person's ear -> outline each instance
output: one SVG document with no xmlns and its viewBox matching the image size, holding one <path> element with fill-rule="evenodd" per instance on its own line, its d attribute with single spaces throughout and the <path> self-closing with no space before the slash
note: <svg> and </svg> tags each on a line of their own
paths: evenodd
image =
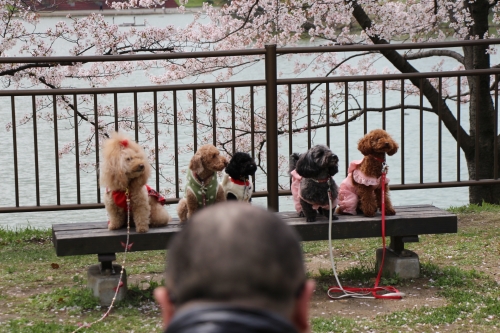
<svg viewBox="0 0 500 333">
<path fill-rule="evenodd" d="M 311 280 L 306 280 L 303 291 L 300 295 L 296 300 L 293 311 L 292 316 L 292 322 L 299 332 L 302 333 L 310 332 L 310 324 L 309 315 L 310 301 L 314 292 L 315 286 L 315 281 Z"/>
<path fill-rule="evenodd" d="M 156 301 L 159 305 L 161 309 L 162 316 L 164 327 L 165 329 L 171 321 L 175 313 L 175 308 L 173 304 L 170 299 L 168 291 L 165 287 L 157 287 L 154 291 L 154 297 Z"/>
</svg>

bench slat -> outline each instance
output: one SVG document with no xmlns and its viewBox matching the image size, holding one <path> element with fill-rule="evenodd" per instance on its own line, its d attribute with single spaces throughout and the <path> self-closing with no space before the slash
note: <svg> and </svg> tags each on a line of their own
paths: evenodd
<svg viewBox="0 0 500 333">
<path fill-rule="evenodd" d="M 108 231 L 106 222 L 98 222 L 63 224 L 53 224 L 53 242 L 58 256 L 65 256 L 123 252 L 125 248 L 120 244 L 126 242 L 126 229 Z M 444 210 L 428 205 L 411 206 L 395 207 L 398 215 L 386 217 L 386 236 L 400 236 L 430 234 L 457 233 L 457 216 Z M 334 220 L 332 226 L 332 239 L 364 238 L 381 236 L 381 216 L 379 214 L 371 218 L 360 215 L 353 216 L 347 215 L 341 215 L 338 220 Z M 160 228 L 152 228 L 146 233 L 137 233 L 131 227 L 130 242 L 134 244 L 129 251 L 164 250 L 172 237 L 182 228 L 178 219 L 174 219 L 168 226 Z M 328 219 L 322 216 L 318 216 L 318 221 L 310 223 L 305 222 L 305 218 L 298 217 L 296 212 L 280 212 L 279 215 L 289 224 L 297 230 L 303 241 L 324 240 L 328 239 Z"/>
<path fill-rule="evenodd" d="M 99 222 L 87 222 L 85 223 L 75 223 L 53 224 L 52 226 L 52 230 L 55 231 L 78 230 L 93 229 L 107 229 L 107 223 Z"/>
</svg>

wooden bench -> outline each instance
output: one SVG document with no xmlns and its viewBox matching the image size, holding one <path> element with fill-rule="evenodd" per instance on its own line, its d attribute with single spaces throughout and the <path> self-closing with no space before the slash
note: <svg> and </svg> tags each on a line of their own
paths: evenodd
<svg viewBox="0 0 500 333">
<path fill-rule="evenodd" d="M 53 242 L 58 256 L 64 256 L 97 254 L 101 265 L 101 270 L 113 269 L 112 262 L 116 257 L 116 252 L 124 252 L 124 246 L 121 244 L 126 242 L 126 229 L 110 231 L 107 228 L 107 222 L 61 224 L 54 224 L 52 228 Z M 398 215 L 386 217 L 386 236 L 390 237 L 389 249 L 396 254 L 401 254 L 404 250 L 404 244 L 408 242 L 418 242 L 418 236 L 424 234 L 457 233 L 457 219 L 456 215 L 430 205 L 395 207 Z M 381 215 L 377 213 L 377 216 L 370 218 L 359 215 L 355 216 L 341 215 L 338 220 L 334 220 L 332 226 L 332 239 L 343 239 L 381 237 Z M 137 233 L 131 227 L 130 240 L 133 244 L 129 251 L 165 250 L 171 237 L 182 228 L 176 218 L 168 226 L 160 228 L 152 228 L 146 233 Z M 319 215 L 317 222 L 305 222 L 305 218 L 298 217 L 296 212 L 280 212 L 279 214 L 287 223 L 295 228 L 300 235 L 303 241 L 328 240 L 328 219 Z"/>
</svg>

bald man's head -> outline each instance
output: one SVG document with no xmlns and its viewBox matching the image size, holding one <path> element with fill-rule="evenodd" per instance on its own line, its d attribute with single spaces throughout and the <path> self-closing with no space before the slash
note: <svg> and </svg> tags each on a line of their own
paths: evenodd
<svg viewBox="0 0 500 333">
<path fill-rule="evenodd" d="M 263 307 L 285 314 L 291 310 L 294 299 L 300 291 L 306 279 L 301 249 L 298 236 L 278 215 L 245 203 L 227 202 L 207 207 L 195 214 L 173 241 L 168 252 L 166 275 L 166 284 L 170 297 L 177 307 L 190 302 L 220 302 Z"/>
</svg>

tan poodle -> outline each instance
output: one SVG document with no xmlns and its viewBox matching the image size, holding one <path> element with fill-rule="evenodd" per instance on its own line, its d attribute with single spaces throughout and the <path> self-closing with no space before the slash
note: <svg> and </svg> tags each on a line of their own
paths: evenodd
<svg viewBox="0 0 500 333">
<path fill-rule="evenodd" d="M 127 214 L 126 191 L 128 190 L 130 201 L 130 208 L 133 222 L 137 232 L 147 232 L 150 226 L 155 227 L 164 226 L 171 221 L 171 217 L 163 207 L 165 199 L 157 192 L 146 184 L 151 172 L 151 167 L 147 160 L 147 156 L 141 146 L 121 133 L 114 133 L 104 142 L 102 152 L 103 159 L 100 169 L 100 181 L 102 186 L 106 186 L 104 201 L 109 219 L 108 226 L 110 230 L 122 228 L 127 223 Z"/>
<path fill-rule="evenodd" d="M 186 185 L 184 193 L 184 198 L 180 199 L 177 209 L 177 213 L 182 223 L 190 218 L 195 211 L 205 206 L 226 200 L 222 186 L 218 183 L 217 176 L 217 171 L 221 171 L 227 166 L 228 162 L 226 158 L 220 154 L 218 149 L 211 144 L 207 144 L 200 147 L 190 161 L 189 167 L 186 178 Z"/>
<path fill-rule="evenodd" d="M 349 166 L 347 178 L 340 184 L 338 213 L 344 213 L 356 215 L 359 209 L 366 217 L 373 217 L 377 211 L 381 206 L 381 189 L 380 182 L 382 171 L 382 165 L 386 159 L 386 155 L 394 155 L 398 150 L 399 146 L 385 130 L 377 129 L 366 134 L 358 143 L 358 149 L 364 156 L 363 160 L 352 161 Z M 387 177 L 385 188 L 385 215 L 392 215 L 396 214 L 389 197 L 389 180 Z"/>
</svg>

